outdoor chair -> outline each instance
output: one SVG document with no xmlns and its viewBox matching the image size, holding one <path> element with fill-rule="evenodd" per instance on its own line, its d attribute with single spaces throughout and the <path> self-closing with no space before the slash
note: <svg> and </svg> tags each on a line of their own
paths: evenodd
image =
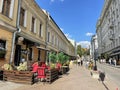
<svg viewBox="0 0 120 90">
<path fill-rule="evenodd" d="M 42 80 L 46 81 L 46 71 L 45 73 L 46 69 L 45 67 L 38 67 L 37 70 L 37 79 L 41 81 L 44 81 Z"/>
<path fill-rule="evenodd" d="M 33 76 L 33 82 L 36 82 L 37 76 L 37 74 L 38 64 L 33 64 L 32 67 L 32 71 L 30 71 L 34 73 Z"/>
</svg>

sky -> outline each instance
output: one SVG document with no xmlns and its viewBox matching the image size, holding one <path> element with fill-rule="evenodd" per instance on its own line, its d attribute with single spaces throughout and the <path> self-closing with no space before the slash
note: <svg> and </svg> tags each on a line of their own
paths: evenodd
<svg viewBox="0 0 120 90">
<path fill-rule="evenodd" d="M 91 36 L 95 34 L 96 34 L 96 25 L 97 21 L 99 18 L 101 14 L 104 2 L 104 0 L 35 0 L 40 7 L 40 8 L 44 9 L 49 12 L 49 13 L 56 23 L 66 36 L 69 39 L 75 40 L 77 44 L 83 45 L 81 46 L 85 48 L 89 46 L 91 40 Z"/>
</svg>

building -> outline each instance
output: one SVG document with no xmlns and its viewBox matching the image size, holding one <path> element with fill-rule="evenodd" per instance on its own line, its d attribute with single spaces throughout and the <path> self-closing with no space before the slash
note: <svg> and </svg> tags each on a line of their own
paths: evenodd
<svg viewBox="0 0 120 90">
<path fill-rule="evenodd" d="M 119 31 L 120 27 L 120 0 L 105 0 L 102 12 L 100 17 L 97 23 L 97 28 L 96 30 L 98 38 L 98 48 L 99 56 L 105 57 L 107 59 L 111 57 L 116 58 L 118 64 L 120 64 L 120 29 Z"/>
<path fill-rule="evenodd" d="M 50 15 L 49 13 L 39 7 L 35 1 L 36 0 L 0 0 L 0 64 L 2 65 L 5 63 L 11 63 L 15 65 L 16 66 L 18 66 L 22 59 L 28 60 L 26 61 L 28 62 L 41 61 L 45 62 L 48 56 L 48 53 L 51 52 L 57 52 L 55 53 L 63 52 L 71 57 L 74 57 L 75 55 L 75 49 L 74 47 L 66 37 L 59 27 Z"/>
<path fill-rule="evenodd" d="M 14 34 L 17 32 L 17 28 L 16 28 L 17 26 L 17 22 L 16 24 L 17 19 L 16 16 L 17 18 L 18 4 L 18 0 L 0 0 L 0 66 L 4 64 L 5 63 L 9 63 L 11 57 L 13 38 Z"/>
</svg>

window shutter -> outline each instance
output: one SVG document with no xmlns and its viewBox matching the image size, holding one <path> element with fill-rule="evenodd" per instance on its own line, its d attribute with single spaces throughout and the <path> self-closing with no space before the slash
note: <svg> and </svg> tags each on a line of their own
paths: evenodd
<svg viewBox="0 0 120 90">
<path fill-rule="evenodd" d="M 27 10 L 25 10 L 24 22 L 24 27 L 28 26 L 27 25 Z"/>
<path fill-rule="evenodd" d="M 14 0 L 11 0 L 10 11 L 9 17 L 12 18 L 13 14 L 14 4 Z"/>
<path fill-rule="evenodd" d="M 0 0 L 0 14 L 2 12 L 3 2 L 3 0 Z"/>
<path fill-rule="evenodd" d="M 32 14 L 30 14 L 30 31 L 32 31 Z"/>
<path fill-rule="evenodd" d="M 34 33 L 36 33 L 36 27 L 37 19 L 35 19 L 34 28 Z"/>
</svg>

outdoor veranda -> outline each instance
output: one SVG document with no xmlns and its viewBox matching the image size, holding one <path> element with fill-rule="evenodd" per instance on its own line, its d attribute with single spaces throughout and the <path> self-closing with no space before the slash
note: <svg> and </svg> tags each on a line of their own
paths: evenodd
<svg viewBox="0 0 120 90">
<path fill-rule="evenodd" d="M 59 62 L 54 62 L 53 64 L 52 57 L 51 58 L 51 63 L 52 64 L 48 65 L 44 62 L 36 61 L 38 62 L 26 62 L 26 61 L 22 63 L 20 63 L 20 65 L 16 67 L 12 65 L 8 64 L 4 64 L 2 67 L 1 74 L 1 79 L 4 81 L 9 81 L 19 83 L 33 84 L 40 81 L 41 82 L 46 82 L 50 83 L 59 78 L 59 75 L 65 74 L 69 69 L 69 63 L 68 65 L 65 61 L 64 64 L 62 64 Z"/>
</svg>

